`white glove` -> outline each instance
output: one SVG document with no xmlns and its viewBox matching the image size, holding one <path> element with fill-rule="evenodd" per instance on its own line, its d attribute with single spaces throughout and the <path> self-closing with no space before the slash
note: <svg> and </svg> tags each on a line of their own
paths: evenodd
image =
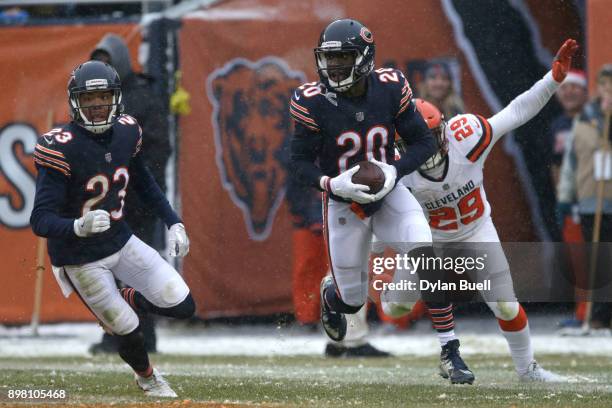
<svg viewBox="0 0 612 408">
<path fill-rule="evenodd" d="M 189 251 L 189 240 L 186 233 L 184 225 L 182 223 L 178 223 L 171 226 L 169 230 L 169 236 L 168 240 L 170 249 L 170 256 L 175 257 L 179 256 L 184 257 Z"/>
<path fill-rule="evenodd" d="M 110 215 L 107 211 L 101 210 L 95 210 L 87 213 L 82 217 L 74 220 L 73 228 L 76 235 L 80 237 L 86 237 L 106 231 L 110 228 Z"/>
<path fill-rule="evenodd" d="M 361 184 L 356 184 L 352 182 L 352 176 L 358 171 L 360 166 L 356 165 L 335 177 L 330 179 L 329 182 L 330 189 L 332 193 L 343 198 L 354 201 L 361 204 L 365 204 L 373 202 L 373 195 L 365 192 L 370 190 L 369 186 Z"/>
<path fill-rule="evenodd" d="M 378 166 L 383 172 L 385 176 L 385 180 L 383 188 L 377 193 L 373 195 L 373 201 L 377 201 L 381 199 L 385 196 L 395 187 L 395 183 L 397 175 L 397 169 L 392 165 L 372 159 L 370 161 Z"/>
</svg>

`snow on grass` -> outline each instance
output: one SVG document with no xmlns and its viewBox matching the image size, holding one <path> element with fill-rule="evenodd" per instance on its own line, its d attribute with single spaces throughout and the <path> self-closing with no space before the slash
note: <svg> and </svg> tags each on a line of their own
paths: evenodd
<svg viewBox="0 0 612 408">
<path fill-rule="evenodd" d="M 322 354 L 327 340 L 322 334 L 295 333 L 288 329 L 240 327 L 241 328 L 222 328 L 178 330 L 160 327 L 158 335 L 158 349 L 163 354 L 213 356 L 217 355 L 234 356 L 317 356 Z M 32 337 L 28 327 L 0 328 L 0 357 L 43 357 L 47 356 L 80 357 L 88 356 L 88 347 L 101 339 L 102 331 L 98 325 L 92 323 L 74 324 L 42 325 L 39 330 L 40 337 Z M 532 336 L 536 356 L 549 354 L 608 356 L 612 355 L 612 341 L 604 337 L 561 337 L 553 333 L 542 333 Z M 417 333 L 408 332 L 407 334 L 373 335 L 370 339 L 374 345 L 397 355 L 416 356 L 434 356 L 439 354 L 438 340 L 433 332 Z M 461 353 L 466 356 L 480 354 L 508 356 L 508 348 L 504 338 L 498 333 L 473 334 L 459 334 L 461 341 Z"/>
</svg>

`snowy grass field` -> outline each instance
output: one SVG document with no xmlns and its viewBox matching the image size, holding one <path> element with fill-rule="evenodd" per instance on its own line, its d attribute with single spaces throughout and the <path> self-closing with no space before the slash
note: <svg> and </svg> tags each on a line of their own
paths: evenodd
<svg viewBox="0 0 612 408">
<path fill-rule="evenodd" d="M 470 365 L 478 377 L 473 386 L 450 385 L 436 374 L 436 357 L 403 357 L 394 359 L 358 360 L 332 360 L 317 356 L 244 357 L 232 356 L 192 356 L 158 355 L 154 359 L 158 367 L 163 371 L 180 397 L 177 401 L 169 401 L 167 405 L 215 406 L 219 404 L 230 406 L 287 406 L 340 407 L 351 406 L 374 407 L 523 407 L 612 407 L 612 379 L 612 358 L 548 355 L 540 361 L 549 368 L 572 377 L 572 382 L 558 385 L 526 384 L 520 383 L 513 374 L 509 359 L 505 357 L 469 356 Z M 117 357 L 5 358 L 0 363 L 0 382 L 2 386 L 2 401 L 7 403 L 7 389 L 48 389 L 65 390 L 69 398 L 57 402 L 63 405 L 143 403 L 149 401 L 136 386 L 128 369 Z"/>
<path fill-rule="evenodd" d="M 539 361 L 544 367 L 569 377 L 571 382 L 554 385 L 520 383 L 516 377 L 502 337 L 494 333 L 469 333 L 462 335 L 462 354 L 476 375 L 475 385 L 452 385 L 437 375 L 439 347 L 434 335 L 422 330 L 392 335 L 375 334 L 371 340 L 376 346 L 393 352 L 397 357 L 386 359 L 327 359 L 322 356 L 325 340 L 322 335 L 288 328 L 261 327 L 239 328 L 164 328 L 160 330 L 159 353 L 152 356 L 152 361 L 164 373 L 179 396 L 178 400 L 158 402 L 145 398 L 135 383 L 128 367 L 116 356 L 92 356 L 87 353 L 88 344 L 99 339 L 100 329 L 92 324 L 43 326 L 40 337 L 30 337 L 25 328 L 0 329 L 0 404 L 16 405 L 93 406 L 145 406 L 155 402 L 155 406 L 232 407 L 238 406 L 317 407 L 612 407 L 612 337 L 560 337 L 552 333 L 534 333 L 534 348 Z M 8 391 L 17 390 L 65 390 L 69 398 L 61 400 L 8 400 Z"/>
</svg>

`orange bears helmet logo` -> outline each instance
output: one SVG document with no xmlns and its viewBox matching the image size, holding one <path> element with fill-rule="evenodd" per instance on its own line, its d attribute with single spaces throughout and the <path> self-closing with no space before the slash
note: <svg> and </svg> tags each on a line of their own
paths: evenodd
<svg viewBox="0 0 612 408">
<path fill-rule="evenodd" d="M 270 234 L 276 212 L 284 197 L 286 189 L 286 156 L 292 129 L 288 106 L 293 89 L 306 81 L 303 72 L 292 71 L 282 59 L 275 57 L 267 57 L 254 62 L 241 58 L 233 59 L 209 75 L 207 82 L 207 94 L 213 106 L 212 120 L 216 153 L 216 161 L 224 188 L 229 194 L 233 202 L 243 213 L 248 234 L 254 240 L 265 240 Z"/>
</svg>

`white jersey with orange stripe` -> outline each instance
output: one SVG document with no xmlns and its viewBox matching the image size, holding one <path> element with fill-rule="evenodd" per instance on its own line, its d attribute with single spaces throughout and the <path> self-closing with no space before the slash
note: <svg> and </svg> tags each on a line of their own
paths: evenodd
<svg viewBox="0 0 612 408">
<path fill-rule="evenodd" d="M 477 156 L 473 162 L 467 157 L 471 151 L 473 156 L 475 151 L 483 152 L 487 150 L 486 139 L 490 138 L 490 134 L 474 132 L 474 137 L 479 143 L 465 144 L 464 139 L 460 141 L 449 137 L 449 145 L 448 158 L 445 162 L 444 173 L 439 181 L 422 172 L 416 171 L 403 178 L 402 183 L 411 189 L 412 193 L 420 204 L 428 218 L 434 241 L 457 241 L 469 236 L 486 220 L 490 217 L 491 209 L 484 190 L 483 181 L 484 176 L 482 163 Z M 475 128 L 475 121 L 479 120 L 473 115 L 461 115 L 453 119 L 468 119 L 467 123 Z"/>
<path fill-rule="evenodd" d="M 458 115 L 449 120 L 445 129 L 445 135 L 449 141 L 448 160 L 445 161 L 442 177 L 435 178 L 425 172 L 417 171 L 403 178 L 402 182 L 410 188 L 428 216 L 434 241 L 458 241 L 468 239 L 476 229 L 490 217 L 491 209 L 486 197 L 483 184 L 483 171 L 484 163 L 496 142 L 505 134 L 522 125 L 535 116 L 547 103 L 559 86 L 550 71 L 528 90 L 517 97 L 501 111 L 489 119 L 479 115 L 470 114 Z"/>
</svg>

